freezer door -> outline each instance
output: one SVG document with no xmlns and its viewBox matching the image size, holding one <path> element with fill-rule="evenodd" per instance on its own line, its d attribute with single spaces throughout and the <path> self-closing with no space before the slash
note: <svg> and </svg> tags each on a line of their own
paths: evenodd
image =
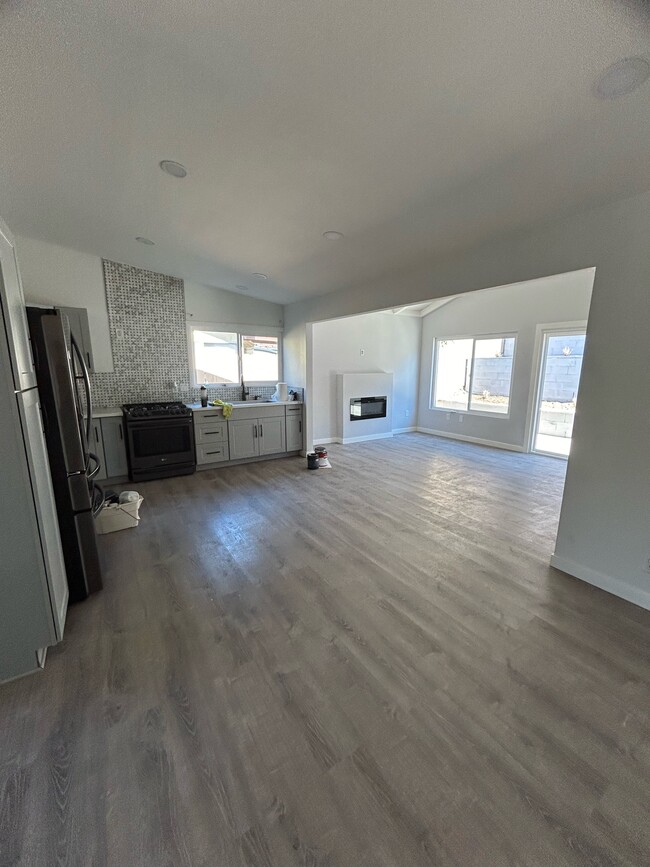
<svg viewBox="0 0 650 867">
<path fill-rule="evenodd" d="M 25 304 L 15 252 L 13 239 L 4 224 L 0 219 L 0 300 L 8 342 L 10 360 L 15 392 L 36 386 L 36 377 L 30 349 L 29 335 L 25 312 Z"/>
<path fill-rule="evenodd" d="M 68 588 L 47 452 L 45 442 L 39 401 L 38 390 L 34 389 L 16 395 L 22 426 L 32 491 L 37 517 L 41 548 L 45 565 L 50 601 L 57 640 L 62 640 L 68 604 Z"/>
</svg>

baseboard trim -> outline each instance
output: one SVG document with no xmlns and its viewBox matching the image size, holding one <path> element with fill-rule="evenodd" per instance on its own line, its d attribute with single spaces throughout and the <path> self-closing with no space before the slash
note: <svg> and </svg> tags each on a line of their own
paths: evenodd
<svg viewBox="0 0 650 867">
<path fill-rule="evenodd" d="M 418 432 L 441 437 L 488 446 L 521 453 L 525 451 L 522 446 L 484 439 L 460 434 L 421 427 L 417 426 L 416 431 Z"/>
<path fill-rule="evenodd" d="M 411 427 L 395 428 L 393 430 L 393 434 L 399 434 L 404 433 L 415 432 L 419 429 L 415 426 L 409 426 Z"/>
<path fill-rule="evenodd" d="M 334 437 L 314 437 L 313 441 L 317 445 L 324 445 L 332 443 L 339 443 L 341 442 L 340 438 Z"/>
<path fill-rule="evenodd" d="M 645 590 L 591 569 L 564 557 L 553 554 L 550 562 L 553 567 L 585 582 L 645 609 L 650 610 L 650 590 Z"/>
</svg>

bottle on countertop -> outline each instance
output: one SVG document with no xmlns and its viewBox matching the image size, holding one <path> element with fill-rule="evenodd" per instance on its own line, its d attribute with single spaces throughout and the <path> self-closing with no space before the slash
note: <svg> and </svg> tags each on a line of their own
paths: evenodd
<svg viewBox="0 0 650 867">
<path fill-rule="evenodd" d="M 207 389 L 204 384 L 200 389 L 200 401 L 202 407 L 208 407 L 208 393 Z"/>
</svg>

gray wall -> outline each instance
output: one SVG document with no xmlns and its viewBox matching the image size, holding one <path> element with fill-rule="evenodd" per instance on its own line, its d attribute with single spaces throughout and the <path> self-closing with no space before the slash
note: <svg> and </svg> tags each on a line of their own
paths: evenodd
<svg viewBox="0 0 650 867">
<path fill-rule="evenodd" d="M 592 270 L 584 270 L 523 283 L 470 293 L 455 299 L 424 318 L 422 333 L 422 355 L 418 409 L 418 427 L 494 442 L 523 450 L 526 446 L 527 420 L 533 370 L 535 341 L 537 324 L 587 320 L 594 275 Z M 429 408 L 434 340 L 438 338 L 493 334 L 501 332 L 516 333 L 517 337 L 514 360 L 509 417 L 499 418 L 449 412 Z M 498 363 L 502 359 L 490 359 Z"/>
<path fill-rule="evenodd" d="M 300 385 L 307 384 L 307 323 L 551 275 L 596 267 L 579 401 L 556 546 L 555 563 L 566 571 L 650 608 L 650 573 L 645 569 L 650 550 L 650 464 L 648 456 L 648 432 L 650 428 L 650 343 L 648 336 L 650 319 L 650 191 L 627 199 L 563 217 L 534 229 L 528 229 L 391 274 L 375 281 L 285 307 L 285 329 L 292 354 L 284 374 Z M 307 417 L 307 441 L 314 435 L 308 404 Z"/>
<path fill-rule="evenodd" d="M 384 313 L 371 314 L 319 323 L 314 326 L 313 353 L 314 380 L 313 395 L 314 427 L 316 440 L 336 437 L 338 414 L 336 377 L 338 373 L 359 373 L 381 371 L 393 374 L 393 430 L 415 425 L 421 330 L 421 319 Z"/>
</svg>

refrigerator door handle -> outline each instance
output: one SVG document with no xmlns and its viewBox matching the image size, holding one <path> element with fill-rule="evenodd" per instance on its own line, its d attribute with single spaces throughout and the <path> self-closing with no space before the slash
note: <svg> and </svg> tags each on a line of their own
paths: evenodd
<svg viewBox="0 0 650 867">
<path fill-rule="evenodd" d="M 96 483 L 92 483 L 92 514 L 95 518 L 101 511 L 105 501 L 105 494 L 103 488 Z"/>
<path fill-rule="evenodd" d="M 89 459 L 87 475 L 88 479 L 92 479 L 99 471 L 101 467 L 101 464 L 96 454 L 89 451 L 88 454 Z M 92 463 L 96 464 L 93 469 L 89 469 Z"/>
<path fill-rule="evenodd" d="M 86 404 L 86 438 L 89 443 L 91 438 L 92 418 L 91 390 L 89 374 L 84 359 L 83 355 L 73 334 L 71 332 L 70 336 L 71 344 L 80 366 L 81 374 L 84 384 Z"/>
</svg>

